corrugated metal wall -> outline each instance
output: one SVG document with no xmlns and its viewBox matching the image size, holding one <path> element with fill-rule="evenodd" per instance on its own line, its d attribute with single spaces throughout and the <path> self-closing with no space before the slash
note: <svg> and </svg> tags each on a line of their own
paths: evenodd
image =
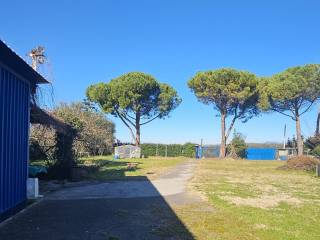
<svg viewBox="0 0 320 240">
<path fill-rule="evenodd" d="M 219 155 L 220 147 L 218 146 L 203 146 L 202 149 L 202 157 L 208 158 L 212 158 L 219 157 Z"/>
<path fill-rule="evenodd" d="M 21 80 L 9 71 L 0 66 L 0 215 L 18 205 L 26 200 L 26 185 L 27 173 L 28 151 L 29 113 L 30 83 Z"/>
<path fill-rule="evenodd" d="M 275 148 L 248 148 L 247 151 L 247 159 L 250 160 L 274 160 L 276 159 L 276 155 L 277 151 Z"/>
</svg>

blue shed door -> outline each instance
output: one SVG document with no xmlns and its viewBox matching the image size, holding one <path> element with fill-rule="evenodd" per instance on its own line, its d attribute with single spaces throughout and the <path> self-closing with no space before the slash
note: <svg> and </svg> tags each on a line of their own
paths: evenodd
<svg viewBox="0 0 320 240">
<path fill-rule="evenodd" d="M 27 82 L 20 79 L 14 74 L 0 65 L 0 217 L 4 213 L 22 203 L 26 200 L 26 183 L 27 175 L 28 153 L 29 115 L 30 93 L 30 84 Z"/>
</svg>

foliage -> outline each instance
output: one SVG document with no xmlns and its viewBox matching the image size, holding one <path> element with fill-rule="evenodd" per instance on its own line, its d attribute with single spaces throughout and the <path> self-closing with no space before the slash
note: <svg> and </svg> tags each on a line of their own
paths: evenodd
<svg viewBox="0 0 320 240">
<path fill-rule="evenodd" d="M 242 134 L 236 131 L 234 131 L 233 138 L 229 145 L 228 143 L 227 151 L 228 155 L 234 158 L 246 158 L 247 156 L 247 145 L 245 141 L 245 136 Z"/>
<path fill-rule="evenodd" d="M 31 128 L 30 139 L 30 160 L 32 161 L 36 160 L 43 159 L 48 170 L 46 177 L 52 179 L 62 179 L 70 177 L 70 171 L 75 162 L 74 152 L 72 148 L 74 139 L 76 135 L 76 131 L 73 129 L 69 129 L 68 133 L 56 132 L 53 128 L 44 126 L 39 124 L 33 124 Z"/>
<path fill-rule="evenodd" d="M 48 169 L 48 175 L 52 178 L 56 178 L 61 179 L 70 178 L 71 174 L 72 166 L 73 168 L 76 164 L 75 160 L 75 153 L 73 148 L 73 144 L 75 139 L 77 135 L 77 131 L 74 129 L 70 129 L 67 133 L 57 132 L 56 133 L 56 150 L 54 155 L 54 159 L 56 160 L 52 166 Z"/>
<path fill-rule="evenodd" d="M 308 148 L 309 149 L 312 151 L 313 150 L 318 146 L 320 146 L 320 135 L 316 136 L 310 137 L 306 140 L 305 144 Z"/>
<path fill-rule="evenodd" d="M 299 113 L 300 115 L 308 110 L 313 103 L 319 98 L 320 83 L 319 79 L 320 75 L 320 64 L 307 64 L 309 65 L 292 67 L 280 73 L 276 74 L 270 78 L 263 78 L 259 87 L 261 96 L 259 105 L 265 110 L 270 110 L 284 113 L 289 112 L 291 118 L 295 120 L 295 110 L 305 110 Z"/>
<path fill-rule="evenodd" d="M 148 143 L 144 144 L 141 144 L 142 155 L 146 157 L 151 156 L 166 156 L 166 150 L 167 152 L 167 156 L 170 157 L 176 157 L 180 156 L 191 157 L 195 157 L 195 144 L 191 143 L 181 144 L 161 144 Z"/>
<path fill-rule="evenodd" d="M 54 159 L 56 148 L 57 141 L 56 136 L 56 131 L 50 127 L 48 127 L 38 124 L 32 124 L 30 130 L 30 141 L 29 145 L 30 153 L 30 159 L 32 160 L 45 159 L 46 161 L 46 165 L 48 166 L 52 165 L 52 160 L 55 160 Z"/>
<path fill-rule="evenodd" d="M 114 124 L 105 118 L 103 114 L 96 111 L 88 105 L 83 103 L 73 103 L 71 104 L 62 104 L 55 108 L 52 113 L 54 116 L 63 120 L 72 126 L 67 132 L 56 132 L 54 129 L 40 125 L 33 125 L 31 129 L 30 146 L 30 159 L 32 160 L 45 159 L 46 166 L 48 167 L 48 178 L 66 178 L 70 177 L 70 172 L 75 163 L 75 152 L 89 152 L 90 154 L 111 153 L 113 145 Z"/>
<path fill-rule="evenodd" d="M 203 102 L 205 104 L 213 104 L 214 108 L 220 113 L 221 119 L 221 136 L 220 157 L 225 157 L 225 148 L 226 142 L 236 120 L 239 119 L 245 122 L 260 112 L 257 106 L 258 97 L 257 86 L 258 83 L 255 75 L 251 73 L 228 68 L 223 68 L 218 70 L 203 72 L 198 72 L 188 83 L 189 88 L 194 92 L 199 101 Z M 232 117 L 231 123 L 226 133 L 225 120 L 228 116 Z"/>
<path fill-rule="evenodd" d="M 42 148 L 38 142 L 38 141 L 34 139 L 30 139 L 29 142 L 29 159 L 32 160 L 41 159 L 45 159 L 47 158 L 46 153 Z"/>
<path fill-rule="evenodd" d="M 308 65 L 293 67 L 288 69 L 269 78 L 264 78 L 261 80 L 259 85 L 260 99 L 259 106 L 266 111 L 274 111 L 289 117 L 296 122 L 296 131 L 298 150 L 299 155 L 303 155 L 303 142 L 301 132 L 300 116 L 307 112 L 319 98 L 320 94 L 320 64 L 308 64 Z"/>
<path fill-rule="evenodd" d="M 287 167 L 290 169 L 305 170 L 309 171 L 313 171 L 316 167 L 317 164 L 320 164 L 320 161 L 317 159 L 311 156 L 295 156 L 297 157 L 290 158 L 287 162 Z"/>
<path fill-rule="evenodd" d="M 318 146 L 314 148 L 311 153 L 315 156 L 320 157 L 320 145 L 316 145 Z"/>
<path fill-rule="evenodd" d="M 288 138 L 286 143 L 286 147 L 289 148 L 296 148 L 297 144 L 295 136 L 293 136 L 292 139 L 290 139 Z"/>
<path fill-rule="evenodd" d="M 180 104 L 181 100 L 178 96 L 176 90 L 166 84 L 160 83 L 152 76 L 141 72 L 132 72 L 123 75 L 117 78 L 113 79 L 108 83 L 100 83 L 90 86 L 87 90 L 87 96 L 90 101 L 98 104 L 103 111 L 121 119 L 125 125 L 129 128 L 131 134 L 137 145 L 140 145 L 140 128 L 141 126 L 150 122 L 157 118 L 164 118 L 168 116 L 170 112 Z M 135 135 L 132 129 L 136 130 Z"/>
<path fill-rule="evenodd" d="M 112 153 L 112 149 L 114 140 L 114 136 L 115 128 L 113 123 L 109 120 L 105 118 L 103 114 L 97 111 L 89 105 L 84 103 L 77 102 L 68 104 L 61 103 L 58 107 L 54 109 L 53 114 L 62 119 L 69 124 L 75 128 L 77 132 L 77 136 L 73 145 L 73 147 L 76 153 L 83 152 L 88 152 L 92 155 L 103 154 L 101 153 L 108 154 Z"/>
</svg>

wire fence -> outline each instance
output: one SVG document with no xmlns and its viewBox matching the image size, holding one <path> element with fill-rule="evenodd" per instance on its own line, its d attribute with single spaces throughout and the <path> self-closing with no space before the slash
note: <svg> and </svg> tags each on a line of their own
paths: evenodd
<svg viewBox="0 0 320 240">
<path fill-rule="evenodd" d="M 195 157 L 195 144 L 191 143 L 181 144 L 156 144 L 150 143 L 152 144 L 147 143 L 149 144 L 141 144 L 141 149 L 142 155 L 146 156 L 144 157 L 152 156 L 173 157 L 183 156 L 190 157 Z"/>
</svg>

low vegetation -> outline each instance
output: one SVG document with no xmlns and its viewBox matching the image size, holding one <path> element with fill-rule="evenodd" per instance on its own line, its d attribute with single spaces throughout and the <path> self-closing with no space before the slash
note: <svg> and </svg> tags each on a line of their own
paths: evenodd
<svg viewBox="0 0 320 240">
<path fill-rule="evenodd" d="M 104 115 L 98 111 L 88 103 L 75 102 L 70 104 L 66 104 L 62 103 L 53 110 L 52 114 L 71 126 L 76 130 L 76 136 L 73 145 L 73 151 L 77 154 L 85 152 L 91 155 L 106 154 L 112 153 L 113 149 L 115 126 L 110 120 L 106 119 Z M 43 159 L 54 160 L 57 149 L 57 133 L 53 128 L 44 126 L 39 124 L 33 124 L 31 128 L 30 139 L 30 159 L 32 160 Z"/>
<path fill-rule="evenodd" d="M 142 155 L 146 157 L 150 156 L 175 157 L 181 156 L 190 157 L 195 157 L 195 144 L 193 143 L 179 144 L 161 144 L 147 143 L 145 144 L 141 144 Z"/>
<path fill-rule="evenodd" d="M 313 149 L 312 154 L 318 157 L 320 157 L 320 145 L 319 145 Z"/>
<path fill-rule="evenodd" d="M 247 156 L 247 145 L 245 141 L 245 136 L 242 134 L 236 131 L 234 131 L 233 137 L 231 141 L 228 145 L 227 148 L 227 154 L 229 157 L 236 158 L 246 158 Z"/>
<path fill-rule="evenodd" d="M 320 164 L 319 158 L 318 160 L 317 158 L 310 156 L 295 156 L 297 157 L 290 158 L 287 162 L 287 163 L 286 167 L 290 169 L 303 170 L 310 171 L 314 171 L 316 167 L 317 164 Z"/>
<path fill-rule="evenodd" d="M 48 170 L 47 178 L 54 179 L 62 179 L 70 177 L 71 169 L 77 162 L 77 156 L 85 154 L 90 155 L 111 154 L 113 151 L 113 147 L 115 127 L 113 123 L 109 120 L 100 112 L 87 102 L 73 102 L 75 103 L 65 104 L 63 103 L 54 108 L 50 114 L 56 118 L 62 121 L 70 127 L 67 133 L 56 131 L 53 127 L 36 124 L 32 124 L 30 135 L 30 161 L 33 162 L 43 158 L 45 160 L 40 163 L 46 166 Z M 63 165 L 62 163 L 69 163 Z"/>
<path fill-rule="evenodd" d="M 278 161 L 245 161 L 205 159 L 200 161 L 190 186 L 192 190 L 201 193 L 204 200 L 202 204 L 193 205 L 175 208 L 175 212 L 197 239 L 217 239 L 222 240 L 245 239 L 259 239 L 264 240 L 279 239 L 314 240 L 319 239 L 320 231 L 318 227 L 320 223 L 320 203 L 319 199 L 320 187 L 320 179 L 305 171 L 283 170 L 278 168 L 285 163 Z"/>
</svg>

